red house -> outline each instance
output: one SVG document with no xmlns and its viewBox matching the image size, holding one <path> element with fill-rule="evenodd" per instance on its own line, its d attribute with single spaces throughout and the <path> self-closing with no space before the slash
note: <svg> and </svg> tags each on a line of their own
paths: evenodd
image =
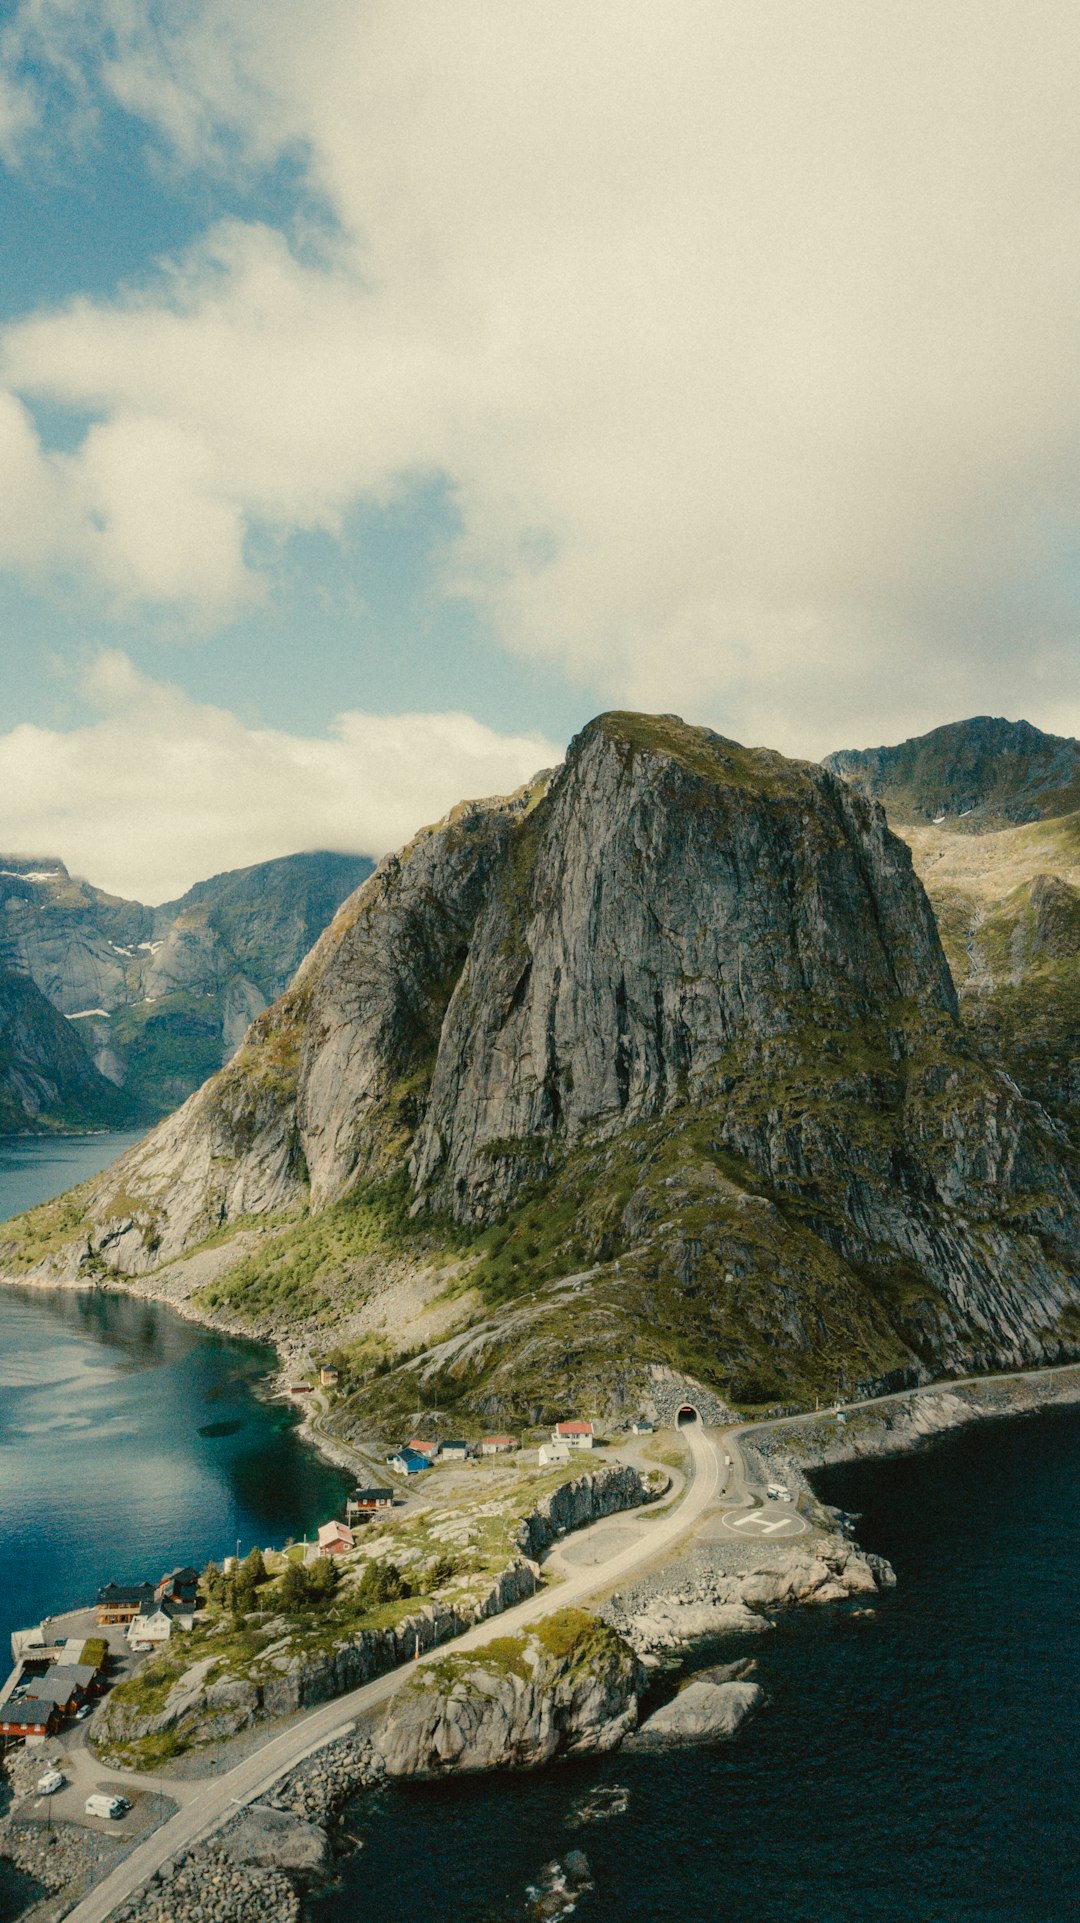
<svg viewBox="0 0 1080 1923">
<path fill-rule="evenodd" d="M 60 1709 L 55 1702 L 28 1697 L 18 1701 L 9 1701 L 0 1712 L 0 1736 L 21 1738 L 30 1743 L 43 1741 L 59 1728 L 62 1718 Z"/>
<path fill-rule="evenodd" d="M 355 1540 L 353 1530 L 341 1522 L 333 1521 L 320 1526 L 318 1533 L 318 1552 L 323 1555 L 341 1555 L 353 1549 Z"/>
</svg>

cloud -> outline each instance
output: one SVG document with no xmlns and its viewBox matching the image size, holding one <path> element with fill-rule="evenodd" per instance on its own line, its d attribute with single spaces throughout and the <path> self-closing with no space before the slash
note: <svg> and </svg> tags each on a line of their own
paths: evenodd
<svg viewBox="0 0 1080 1923">
<path fill-rule="evenodd" d="M 232 712 L 196 703 L 175 686 L 146 677 L 120 651 L 105 651 L 86 670 L 83 692 L 99 714 L 90 724 L 62 732 L 25 724 L 0 737 L 3 853 L 60 856 L 73 871 L 116 893 L 153 903 L 174 897 L 212 873 L 311 848 L 382 855 L 465 797 L 510 792 L 536 771 L 559 760 L 562 752 L 538 734 L 500 735 L 466 714 L 340 714 L 328 739 L 246 727 Z"/>
<path fill-rule="evenodd" d="M 251 532 L 337 527 L 356 500 L 387 500 L 434 473 L 448 476 L 463 529 L 443 585 L 474 598 L 509 648 L 556 663 L 609 699 L 702 713 L 731 732 L 812 752 L 990 706 L 1078 725 L 1080 690 L 1073 615 L 1080 466 L 1080 254 L 1072 242 L 1080 177 L 1080 14 L 1054 0 L 1031 0 L 1020 35 L 1008 0 L 914 0 L 897 10 L 858 1 L 716 0 L 550 0 L 542 7 L 406 7 L 384 0 L 193 0 L 181 10 L 119 0 L 38 0 L 23 12 L 40 61 L 74 62 L 86 86 L 144 120 L 184 169 L 260 169 L 289 154 L 327 218 L 321 230 L 220 221 L 188 255 L 124 296 L 29 317 L 2 338 L 3 370 L 11 395 L 83 409 L 94 422 L 72 456 L 20 452 L 48 530 L 25 550 L 38 571 L 67 562 L 119 602 L 181 603 L 212 622 L 261 591 Z"/>
</svg>

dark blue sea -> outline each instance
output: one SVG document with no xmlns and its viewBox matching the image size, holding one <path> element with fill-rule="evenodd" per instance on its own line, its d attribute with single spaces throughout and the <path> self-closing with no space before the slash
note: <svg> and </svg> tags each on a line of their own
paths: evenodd
<svg viewBox="0 0 1080 1923">
<path fill-rule="evenodd" d="M 0 1675 L 7 1658 L 9 1630 L 90 1600 L 102 1581 L 154 1577 L 179 1562 L 194 1562 L 300 1537 L 339 1508 L 347 1480 L 298 1437 L 292 1409 L 265 1396 L 275 1358 L 270 1348 L 200 1329 L 153 1302 L 118 1294 L 0 1289 Z M 24 1140 L 0 1146 L 0 1220 L 91 1174 L 133 1139 L 97 1135 L 60 1142 Z"/>
<path fill-rule="evenodd" d="M 752 1647 L 771 1705 L 727 1747 L 566 1764 L 538 1773 L 396 1789 L 357 1800 L 345 1826 L 365 1847 L 345 1863 L 340 1886 L 314 1905 L 318 1923 L 355 1923 L 358 1917 L 450 1923 L 504 1923 L 534 1915 L 526 1895 L 545 1865 L 578 1848 L 588 1856 L 594 1886 L 577 1901 L 579 1923 L 1064 1923 L 1078 1914 L 1080 1466 L 1080 1414 L 1067 1413 L 982 1426 L 911 1457 L 829 1472 L 818 1483 L 825 1498 L 862 1515 L 858 1538 L 893 1561 L 900 1582 L 870 1618 L 839 1609 L 793 1611 Z M 712 1660 L 737 1653 L 731 1643 L 700 1653 Z"/>
</svg>

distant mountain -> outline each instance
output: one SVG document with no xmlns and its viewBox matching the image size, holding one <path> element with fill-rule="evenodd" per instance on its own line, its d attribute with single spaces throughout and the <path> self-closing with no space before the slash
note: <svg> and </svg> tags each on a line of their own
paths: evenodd
<svg viewBox="0 0 1080 1923">
<path fill-rule="evenodd" d="M 891 824 L 907 841 L 935 912 L 967 1026 L 1005 1064 L 1022 1091 L 1039 1102 L 1080 1147 L 1080 741 L 1045 734 L 1029 724 L 975 717 L 891 747 L 833 754 L 825 765 L 884 804 Z"/>
<path fill-rule="evenodd" d="M 217 876 L 197 885 L 179 900 L 154 908 L 112 896 L 70 875 L 62 862 L 52 858 L 20 859 L 0 856 L 0 965 L 32 979 L 45 997 L 77 1030 L 99 1072 L 126 1093 L 128 1108 L 150 1121 L 168 1112 L 232 1057 L 251 1020 L 286 987 L 297 966 L 344 900 L 372 871 L 368 858 L 318 852 L 292 856 Z"/>
<path fill-rule="evenodd" d="M 894 746 L 860 750 L 842 750 L 827 756 L 824 766 L 885 806 L 892 827 L 944 822 L 967 833 L 1054 817 L 1080 809 L 1080 740 L 1047 734 L 1028 723 L 981 716 L 947 725 Z"/>
<path fill-rule="evenodd" d="M 123 1094 L 97 1071 L 74 1028 L 56 1011 L 30 978 L 0 967 L 0 1134 L 81 1129 L 118 1125 L 130 1119 L 129 1105 Z"/>
</svg>

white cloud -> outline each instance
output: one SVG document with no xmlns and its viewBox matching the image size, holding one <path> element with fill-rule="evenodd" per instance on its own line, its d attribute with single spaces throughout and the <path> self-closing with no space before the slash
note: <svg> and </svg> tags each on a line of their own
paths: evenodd
<svg viewBox="0 0 1080 1923">
<path fill-rule="evenodd" d="M 380 854 L 403 843 L 422 823 L 439 818 L 461 798 L 509 792 L 561 753 L 539 734 L 501 735 L 462 713 L 377 715 L 353 711 L 340 714 L 328 739 L 247 727 L 230 711 L 197 704 L 176 687 L 141 675 L 120 651 L 107 651 L 88 668 L 83 689 L 100 718 L 64 732 L 24 724 L 0 737 L 1 844 L 6 854 L 59 855 L 70 868 L 113 892 L 152 903 L 175 897 L 209 874 L 309 848 Z"/>
<path fill-rule="evenodd" d="M 259 590 L 244 551 L 250 528 L 334 527 L 358 498 L 384 499 L 433 471 L 449 476 L 464 528 L 450 578 L 487 608 L 508 646 L 559 663 L 612 699 L 706 713 L 729 731 L 812 752 L 990 706 L 1080 722 L 1072 601 L 1080 456 L 1080 253 L 1073 244 L 1080 173 L 1080 13 L 1056 0 L 1030 0 L 1021 34 L 1012 0 L 912 0 L 903 8 L 867 8 L 865 1 L 549 0 L 541 7 L 341 0 L 198 0 L 162 11 L 133 0 L 38 0 L 28 9 L 38 54 L 93 67 L 93 49 L 115 47 L 93 81 L 153 126 L 184 166 L 260 165 L 290 151 L 333 216 L 333 241 L 300 255 L 272 228 L 226 223 L 142 293 L 34 317 L 6 331 L 2 357 L 11 392 L 91 410 L 96 424 L 66 463 L 19 455 L 51 505 L 27 565 L 55 566 L 58 553 L 121 599 L 189 603 L 211 619 Z"/>
</svg>

